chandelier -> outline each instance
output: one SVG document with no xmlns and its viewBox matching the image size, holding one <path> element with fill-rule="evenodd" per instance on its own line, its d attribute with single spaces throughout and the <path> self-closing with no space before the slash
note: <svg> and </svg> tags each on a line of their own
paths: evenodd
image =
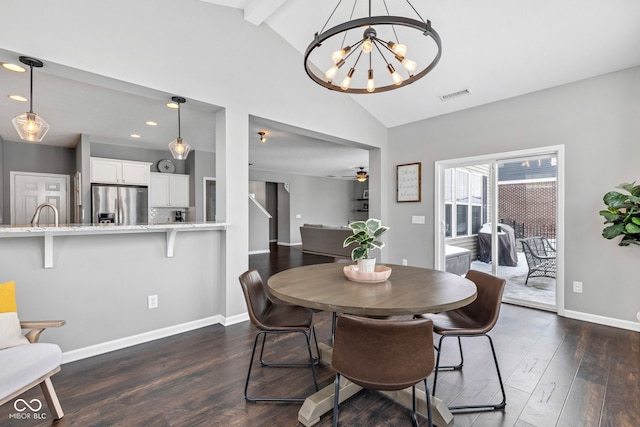
<svg viewBox="0 0 640 427">
<path fill-rule="evenodd" d="M 306 49 L 304 59 L 305 69 L 310 78 L 320 85 L 332 90 L 350 93 L 375 93 L 388 91 L 408 85 L 425 76 L 437 65 L 441 56 L 441 41 L 437 32 L 432 28 L 429 20 L 424 20 L 409 1 L 405 1 L 418 19 L 391 15 L 388 9 L 386 0 L 379 0 L 382 15 L 372 16 L 372 0 L 368 0 L 367 16 L 353 19 L 358 8 L 358 0 L 354 0 L 348 21 L 325 30 L 343 2 L 339 0 L 320 32 L 316 32 L 313 40 Z"/>
</svg>

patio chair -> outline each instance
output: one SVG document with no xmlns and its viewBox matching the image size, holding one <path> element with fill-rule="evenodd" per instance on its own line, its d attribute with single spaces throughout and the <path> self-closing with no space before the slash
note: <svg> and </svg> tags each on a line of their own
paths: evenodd
<svg viewBox="0 0 640 427">
<path fill-rule="evenodd" d="M 532 237 L 521 240 L 522 246 L 528 265 L 529 270 L 524 284 L 527 285 L 529 277 L 543 277 L 556 278 L 556 251 L 547 239 L 542 237 Z"/>
</svg>

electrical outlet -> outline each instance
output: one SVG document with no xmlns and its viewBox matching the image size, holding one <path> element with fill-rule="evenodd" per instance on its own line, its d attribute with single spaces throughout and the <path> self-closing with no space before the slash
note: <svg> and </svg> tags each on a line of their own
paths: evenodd
<svg viewBox="0 0 640 427">
<path fill-rule="evenodd" d="M 158 308 L 158 295 L 152 295 L 148 296 L 148 309 L 153 309 Z"/>
<path fill-rule="evenodd" d="M 407 259 L 402 259 L 402 264 L 403 266 L 407 266 L 408 264 L 408 263 Z"/>
<path fill-rule="evenodd" d="M 576 293 L 583 293 L 583 283 L 578 281 L 574 281 L 573 284 L 573 292 Z"/>
<path fill-rule="evenodd" d="M 637 318 L 640 323 L 640 310 L 636 315 Z"/>
</svg>

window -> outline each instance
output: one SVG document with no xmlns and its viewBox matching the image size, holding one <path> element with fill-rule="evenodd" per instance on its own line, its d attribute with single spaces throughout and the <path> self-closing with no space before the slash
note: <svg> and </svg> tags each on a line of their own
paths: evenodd
<svg viewBox="0 0 640 427">
<path fill-rule="evenodd" d="M 469 236 L 477 234 L 483 224 L 486 213 L 486 176 L 461 168 L 454 168 L 444 170 L 445 230 L 445 237 L 450 238 Z"/>
</svg>

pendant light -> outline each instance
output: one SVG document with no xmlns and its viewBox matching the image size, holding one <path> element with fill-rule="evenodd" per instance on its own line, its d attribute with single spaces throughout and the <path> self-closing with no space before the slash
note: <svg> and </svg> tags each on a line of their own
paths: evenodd
<svg viewBox="0 0 640 427">
<path fill-rule="evenodd" d="M 41 142 L 49 129 L 49 124 L 33 112 L 33 67 L 43 67 L 43 62 L 34 58 L 24 56 L 20 56 L 19 59 L 22 63 L 30 67 L 30 95 L 29 99 L 30 103 L 30 107 L 29 112 L 18 115 L 12 121 L 14 127 L 22 140 L 33 142 Z"/>
<path fill-rule="evenodd" d="M 185 141 L 181 137 L 180 110 L 180 106 L 182 103 L 186 103 L 186 99 L 182 97 L 172 96 L 172 101 L 178 105 L 178 137 L 174 140 L 169 143 L 168 147 L 173 156 L 177 160 L 185 160 L 187 157 L 192 147 Z"/>
</svg>

